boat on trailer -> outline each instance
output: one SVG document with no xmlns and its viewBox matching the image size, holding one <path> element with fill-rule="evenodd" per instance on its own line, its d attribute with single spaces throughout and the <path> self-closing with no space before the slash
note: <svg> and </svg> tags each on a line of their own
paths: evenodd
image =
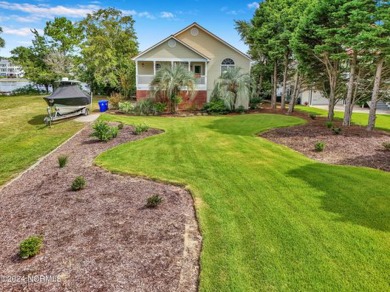
<svg viewBox="0 0 390 292">
<path fill-rule="evenodd" d="M 92 102 L 92 95 L 86 92 L 81 89 L 80 82 L 76 80 L 68 80 L 67 78 L 63 78 L 59 83 L 59 87 L 49 96 L 44 98 L 48 105 L 47 109 L 48 115 L 44 120 L 45 124 L 50 125 L 54 121 L 67 118 L 73 117 L 79 115 L 88 115 L 89 112 L 88 107 Z"/>
</svg>

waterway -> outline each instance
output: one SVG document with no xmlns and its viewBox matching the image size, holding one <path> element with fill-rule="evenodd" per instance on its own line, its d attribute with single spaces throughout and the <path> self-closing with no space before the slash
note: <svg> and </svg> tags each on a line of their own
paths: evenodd
<svg viewBox="0 0 390 292">
<path fill-rule="evenodd" d="M 21 88 L 30 84 L 32 84 L 29 80 L 25 79 L 13 79 L 7 78 L 9 79 L 0 79 L 0 93 L 6 93 L 11 92 L 16 89 Z"/>
</svg>

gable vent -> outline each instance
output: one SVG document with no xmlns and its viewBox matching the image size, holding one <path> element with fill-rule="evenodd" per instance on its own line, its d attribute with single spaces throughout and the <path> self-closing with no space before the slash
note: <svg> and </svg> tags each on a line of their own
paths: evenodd
<svg viewBox="0 0 390 292">
<path fill-rule="evenodd" d="M 192 30 L 190 31 L 192 36 L 197 36 L 199 34 L 199 30 L 198 29 L 194 27 L 195 28 L 190 29 Z"/>
</svg>

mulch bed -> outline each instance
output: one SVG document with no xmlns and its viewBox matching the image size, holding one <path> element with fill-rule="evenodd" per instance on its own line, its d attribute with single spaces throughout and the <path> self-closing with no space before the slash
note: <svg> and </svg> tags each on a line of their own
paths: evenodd
<svg viewBox="0 0 390 292">
<path fill-rule="evenodd" d="M 338 120 L 334 122 L 334 127 L 340 127 L 342 130 L 339 135 L 335 135 L 332 131 L 326 127 L 326 118 L 318 117 L 313 121 L 307 114 L 300 112 L 296 112 L 292 114 L 305 119 L 309 122 L 305 125 L 275 129 L 262 134 L 261 136 L 277 143 L 282 144 L 318 161 L 327 163 L 343 165 L 364 166 L 379 169 L 386 171 L 390 171 L 390 151 L 385 149 L 382 144 L 384 142 L 390 142 L 390 132 L 376 130 L 368 132 L 365 127 L 359 126 L 342 127 L 342 122 Z M 323 152 L 315 152 L 314 145 L 318 142 L 325 142 L 325 148 Z M 261 112 L 276 113 L 281 113 L 280 110 L 273 111 L 269 109 L 265 109 Z"/>
<path fill-rule="evenodd" d="M 191 196 L 187 191 L 179 187 L 134 177 L 112 174 L 93 165 L 93 159 L 100 153 L 121 143 L 144 138 L 162 132 L 152 129 L 140 136 L 132 135 L 132 127 L 126 125 L 120 132 L 118 137 L 106 143 L 98 141 L 90 137 L 91 130 L 89 125 L 36 166 L 0 191 L 0 228 L 1 232 L 0 243 L 0 291 L 196 291 L 199 271 L 199 257 L 201 241 Z M 19 243 L 30 235 L 44 235 L 44 247 L 40 254 L 27 260 L 21 260 L 18 255 Z M 85 176 L 87 184 L 86 188 L 77 192 L 70 191 L 72 180 L 79 175 Z M 163 203 L 154 209 L 145 208 L 146 199 L 155 193 L 163 197 Z M 57 157 L 62 154 L 68 155 L 69 161 L 65 168 L 59 169 Z"/>
</svg>

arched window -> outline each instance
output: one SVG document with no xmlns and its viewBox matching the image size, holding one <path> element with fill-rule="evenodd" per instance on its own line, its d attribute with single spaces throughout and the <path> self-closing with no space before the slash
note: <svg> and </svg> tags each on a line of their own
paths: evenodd
<svg viewBox="0 0 390 292">
<path fill-rule="evenodd" d="M 234 61 L 230 58 L 227 58 L 223 60 L 221 64 L 221 73 L 225 72 L 226 71 L 230 68 L 234 68 L 235 66 L 235 65 Z"/>
</svg>

